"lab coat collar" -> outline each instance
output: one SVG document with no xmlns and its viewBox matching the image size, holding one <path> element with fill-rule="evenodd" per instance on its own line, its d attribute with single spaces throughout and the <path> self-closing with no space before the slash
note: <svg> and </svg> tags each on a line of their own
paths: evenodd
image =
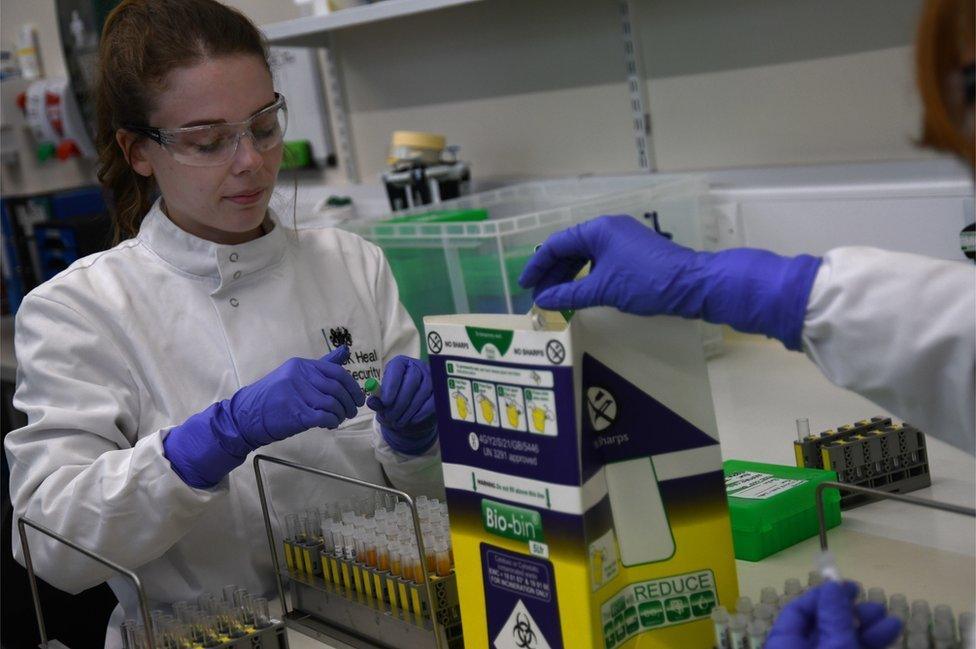
<svg viewBox="0 0 976 649">
<path fill-rule="evenodd" d="M 199 238 L 181 229 L 164 214 L 161 208 L 161 198 L 157 200 L 140 225 L 138 239 L 147 246 L 164 261 L 187 274 L 215 280 L 220 284 L 226 284 L 276 264 L 282 259 L 287 243 L 283 227 L 278 224 L 278 219 L 270 208 L 262 226 L 266 233 L 257 239 L 238 245 L 219 244 Z"/>
</svg>

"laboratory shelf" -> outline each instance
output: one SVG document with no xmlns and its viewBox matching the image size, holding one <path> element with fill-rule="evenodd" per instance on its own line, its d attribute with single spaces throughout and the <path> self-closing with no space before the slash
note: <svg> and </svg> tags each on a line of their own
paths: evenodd
<svg viewBox="0 0 976 649">
<path fill-rule="evenodd" d="M 303 17 L 264 25 L 261 28 L 270 44 L 277 46 L 299 46 L 314 47 L 323 45 L 321 37 L 328 32 L 370 23 L 472 3 L 481 0 L 382 0 L 368 5 L 348 8 L 322 15 Z"/>
</svg>

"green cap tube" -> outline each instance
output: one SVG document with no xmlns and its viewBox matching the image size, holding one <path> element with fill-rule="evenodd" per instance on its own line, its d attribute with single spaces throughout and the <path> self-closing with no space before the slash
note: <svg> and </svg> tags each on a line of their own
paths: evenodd
<svg viewBox="0 0 976 649">
<path fill-rule="evenodd" d="M 369 394 L 374 395 L 378 393 L 380 389 L 380 382 L 374 378 L 368 378 L 365 382 L 363 388 L 365 392 Z"/>
</svg>

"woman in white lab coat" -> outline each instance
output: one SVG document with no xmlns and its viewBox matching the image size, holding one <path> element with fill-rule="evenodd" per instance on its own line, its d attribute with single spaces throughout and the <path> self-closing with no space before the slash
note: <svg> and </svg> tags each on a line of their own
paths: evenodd
<svg viewBox="0 0 976 649">
<path fill-rule="evenodd" d="M 100 178 L 112 195 L 119 245 L 79 261 L 26 296 L 17 315 L 15 344 L 20 368 L 14 405 L 26 414 L 29 424 L 6 437 L 12 500 L 16 515 L 26 516 L 138 573 L 153 607 L 191 599 L 232 582 L 255 593 L 272 593 L 273 577 L 253 471 L 246 457 L 256 451 L 418 493 L 440 494 L 442 487 L 429 375 L 418 360 L 418 333 L 399 301 L 396 286 L 382 251 L 354 235 L 337 230 L 296 230 L 267 208 L 281 160 L 288 108 L 275 92 L 264 43 L 254 25 L 237 12 L 211 0 L 126 0 L 109 15 L 102 35 L 98 95 Z M 108 571 L 57 544 L 32 537 L 33 564 L 45 581 L 73 593 L 107 580 L 121 601 L 111 625 L 138 614 L 134 594 Z M 318 506 L 333 493 L 290 479 L 272 482 L 272 502 L 297 510 Z M 383 375 L 382 393 L 364 406 L 363 379 Z M 24 556 L 15 537 L 15 556 Z"/>
</svg>

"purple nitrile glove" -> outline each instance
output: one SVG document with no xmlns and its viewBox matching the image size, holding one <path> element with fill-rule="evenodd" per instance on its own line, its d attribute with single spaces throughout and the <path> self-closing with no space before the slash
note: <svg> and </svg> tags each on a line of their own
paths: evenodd
<svg viewBox="0 0 976 649">
<path fill-rule="evenodd" d="M 214 486 L 233 469 L 241 464 L 250 452 L 260 447 L 315 427 L 335 429 L 345 420 L 355 416 L 365 397 L 355 380 L 342 366 L 349 358 L 349 348 L 344 346 L 319 359 L 292 358 L 256 382 L 241 388 L 230 398 L 216 403 L 170 430 L 163 442 L 164 454 L 177 474 L 191 487 L 208 488 Z"/>
<path fill-rule="evenodd" d="M 728 325 L 747 333 L 760 333 L 780 340 L 790 350 L 801 350 L 801 336 L 808 299 L 821 259 L 810 256 L 784 257 L 765 250 L 739 248 L 716 252 L 698 252 L 674 243 L 630 216 L 602 216 L 551 235 L 528 262 L 519 280 L 521 287 L 534 287 L 535 303 L 542 308 L 554 310 L 577 309 L 594 306 L 613 306 L 624 312 L 641 315 L 674 315 Z M 587 261 L 593 261 L 589 275 L 578 281 L 572 280 Z"/>
<path fill-rule="evenodd" d="M 379 396 L 370 396 L 366 402 L 367 406 L 375 411 L 384 440 L 397 452 L 407 455 L 420 455 L 431 447 L 437 438 L 436 419 L 429 366 L 420 360 L 401 355 L 393 358 L 385 367 Z"/>
<path fill-rule="evenodd" d="M 883 649 L 889 646 L 899 634 L 902 624 L 896 617 L 886 617 L 884 607 L 876 603 L 866 602 L 855 604 L 859 586 L 851 582 L 828 581 L 805 592 L 784 607 L 774 622 L 763 649 Z"/>
</svg>

